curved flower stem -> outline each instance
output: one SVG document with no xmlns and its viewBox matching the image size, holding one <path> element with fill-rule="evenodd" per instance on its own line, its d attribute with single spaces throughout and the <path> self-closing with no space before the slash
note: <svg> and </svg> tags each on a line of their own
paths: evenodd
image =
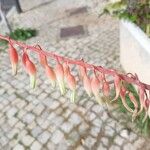
<svg viewBox="0 0 150 150">
<path fill-rule="evenodd" d="M 114 76 L 117 75 L 121 78 L 120 79 L 125 81 L 129 83 L 137 85 L 145 89 L 150 90 L 150 85 L 143 83 L 137 78 L 129 77 L 128 74 L 124 75 L 125 74 L 119 74 L 116 70 L 103 68 L 102 66 L 94 66 L 93 64 L 89 64 L 85 62 L 82 60 L 76 60 L 72 59 L 57 55 L 56 54 L 52 52 L 48 52 L 42 49 L 40 49 L 36 47 L 24 44 L 23 42 L 16 41 L 6 36 L 0 35 L 0 39 L 5 40 L 12 43 L 13 44 L 15 44 L 19 46 L 24 49 L 29 49 L 27 50 L 33 51 L 38 53 L 42 53 L 43 55 L 48 56 L 56 60 L 67 62 L 69 64 L 73 64 L 82 66 L 87 68 L 88 69 L 93 69 L 93 68 L 98 71 L 102 72 L 102 73 Z"/>
</svg>

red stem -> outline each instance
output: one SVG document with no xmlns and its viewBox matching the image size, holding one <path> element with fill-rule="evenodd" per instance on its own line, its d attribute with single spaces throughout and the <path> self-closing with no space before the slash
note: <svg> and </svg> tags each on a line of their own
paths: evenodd
<svg viewBox="0 0 150 150">
<path fill-rule="evenodd" d="M 27 45 L 21 42 L 13 40 L 8 37 L 1 35 L 0 34 L 0 39 L 5 40 L 12 43 L 13 44 L 15 44 L 23 48 L 27 48 L 27 49 L 38 53 L 42 53 L 46 56 L 52 57 L 53 59 L 66 62 L 72 64 L 74 64 L 82 66 L 87 68 L 91 69 L 95 68 L 94 69 L 101 72 L 105 74 L 108 74 L 113 76 L 117 74 L 121 79 L 129 83 L 137 85 L 143 88 L 144 89 L 150 90 L 150 85 L 143 83 L 138 80 L 138 78 L 129 77 L 129 76 L 117 73 L 117 71 L 116 70 L 103 68 L 102 66 L 95 66 L 91 64 L 86 63 L 82 60 L 75 60 L 68 58 L 57 55 L 56 54 L 52 52 L 48 52 L 46 51 L 33 46 Z"/>
</svg>

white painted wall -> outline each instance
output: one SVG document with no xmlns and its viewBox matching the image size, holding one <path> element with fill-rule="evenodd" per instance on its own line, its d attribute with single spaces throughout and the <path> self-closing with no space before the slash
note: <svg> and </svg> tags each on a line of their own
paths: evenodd
<svg viewBox="0 0 150 150">
<path fill-rule="evenodd" d="M 120 21 L 120 60 L 123 67 L 126 72 L 137 73 L 138 77 L 139 75 L 140 80 L 149 84 L 150 84 L 150 40 L 146 34 L 138 27 L 134 24 L 131 23 L 127 21 Z"/>
</svg>

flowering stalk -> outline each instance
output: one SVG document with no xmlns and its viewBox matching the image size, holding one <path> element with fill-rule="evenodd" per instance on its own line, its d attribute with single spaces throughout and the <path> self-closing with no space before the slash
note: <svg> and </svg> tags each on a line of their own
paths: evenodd
<svg viewBox="0 0 150 150">
<path fill-rule="evenodd" d="M 100 96 L 100 91 L 102 91 L 104 95 L 105 96 L 109 96 L 110 88 L 110 84 L 113 84 L 115 89 L 116 93 L 114 100 L 117 100 L 119 96 L 123 99 L 122 100 L 124 106 L 129 112 L 133 113 L 133 117 L 135 117 L 139 115 L 144 111 L 146 115 L 145 114 L 145 119 L 148 115 L 150 118 L 150 106 L 149 97 L 147 97 L 147 92 L 150 91 L 150 85 L 143 83 L 138 79 L 137 75 L 134 75 L 130 73 L 128 74 L 121 74 L 116 71 L 117 70 L 103 68 L 102 66 L 94 66 L 93 64 L 89 64 L 83 61 L 83 59 L 81 60 L 75 60 L 63 57 L 55 54 L 56 53 L 51 52 L 47 52 L 43 50 L 40 46 L 30 46 L 25 44 L 21 42 L 16 41 L 4 36 L 0 35 L 0 39 L 8 41 L 10 46 L 9 48 L 10 60 L 12 64 L 14 74 L 16 74 L 17 67 L 16 67 L 18 63 L 18 55 L 16 49 L 12 46 L 15 45 L 19 46 L 23 50 L 22 61 L 27 72 L 30 76 L 31 83 L 32 87 L 35 87 L 35 82 L 36 70 L 35 66 L 27 54 L 26 50 L 38 53 L 40 62 L 45 69 L 47 75 L 50 79 L 54 81 L 56 77 L 57 80 L 62 94 L 65 94 L 65 88 L 64 79 L 67 80 L 67 83 L 70 89 L 74 92 L 72 95 L 72 99 L 74 102 L 76 85 L 75 77 L 68 71 L 70 71 L 68 65 L 69 64 L 77 65 L 79 67 L 80 77 L 83 82 L 85 89 L 89 96 L 91 96 L 91 93 L 95 96 L 97 101 L 101 104 L 102 102 Z M 139 90 L 140 105 L 136 105 L 138 104 L 136 98 L 130 92 L 125 89 L 127 88 L 123 86 L 123 83 L 133 84 L 137 86 Z M 47 57 L 51 57 L 57 61 L 57 63 L 54 70 L 56 72 L 53 72 L 53 70 L 47 63 Z M 132 110 L 127 104 L 126 101 L 126 94 L 129 94 L 130 100 L 133 103 L 134 107 Z M 93 70 L 94 67 L 94 75 L 92 78 L 87 76 L 87 70 Z M 108 75 L 114 77 L 114 81 L 106 81 L 105 79 L 105 75 Z M 64 63 L 64 65 L 61 64 L 60 61 Z M 100 84 L 102 83 L 102 89 L 100 85 Z M 131 76 L 128 75 L 130 74 Z"/>
</svg>

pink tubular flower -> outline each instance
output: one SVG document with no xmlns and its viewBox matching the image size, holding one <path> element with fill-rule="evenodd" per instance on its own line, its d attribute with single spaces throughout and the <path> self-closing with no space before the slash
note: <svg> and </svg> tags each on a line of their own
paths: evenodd
<svg viewBox="0 0 150 150">
<path fill-rule="evenodd" d="M 100 82 L 96 76 L 95 74 L 91 81 L 91 85 L 92 91 L 95 97 L 97 102 L 100 104 L 102 104 L 102 101 L 99 93 L 100 87 Z"/>
<path fill-rule="evenodd" d="M 85 74 L 83 78 L 83 85 L 85 90 L 87 94 L 91 97 L 92 93 L 91 83 L 91 79 Z"/>
<path fill-rule="evenodd" d="M 19 59 L 18 58 L 18 54 L 16 50 L 12 45 L 12 44 L 9 43 L 9 55 L 12 67 L 12 71 L 13 75 L 16 75 L 17 73 L 17 67 Z"/>
<path fill-rule="evenodd" d="M 134 111 L 130 108 L 126 102 L 126 90 L 123 86 L 120 91 L 120 95 L 122 102 L 123 105 L 129 112 L 133 113 Z"/>
<path fill-rule="evenodd" d="M 108 97 L 110 92 L 110 87 L 108 82 L 106 81 L 104 81 L 103 84 L 102 89 L 104 96 Z"/>
<path fill-rule="evenodd" d="M 44 67 L 46 67 L 47 63 L 47 60 L 45 55 L 41 53 L 39 53 L 39 58 L 40 64 Z"/>
<path fill-rule="evenodd" d="M 63 66 L 65 79 L 67 79 L 68 74 L 70 73 L 70 69 L 68 65 L 66 64 L 68 63 L 64 63 Z"/>
<path fill-rule="evenodd" d="M 117 100 L 120 94 L 121 86 L 121 80 L 119 76 L 117 75 L 115 75 L 114 79 L 114 83 L 116 94 L 115 98 L 111 101 L 113 101 Z"/>
<path fill-rule="evenodd" d="M 50 66 L 46 65 L 45 68 L 46 75 L 49 79 L 51 83 L 52 86 L 55 87 L 56 76 L 54 71 Z"/>
<path fill-rule="evenodd" d="M 145 111 L 145 115 L 142 121 L 144 123 L 146 120 L 148 116 L 150 119 L 150 100 L 148 98 L 147 100 L 146 98 L 144 107 Z"/>
<path fill-rule="evenodd" d="M 60 64 L 59 61 L 56 65 L 55 70 L 56 77 L 60 90 L 62 95 L 66 94 L 65 93 L 65 89 L 64 78 L 64 70 L 62 64 Z"/>
<path fill-rule="evenodd" d="M 136 118 L 138 110 L 138 104 L 136 99 L 134 95 L 132 94 L 134 93 L 129 92 L 129 97 L 134 106 L 134 111 L 132 117 L 132 121 Z"/>
<path fill-rule="evenodd" d="M 26 62 L 26 70 L 30 77 L 30 84 L 32 88 L 35 88 L 36 80 L 36 68 L 32 61 L 29 59 L 27 59 Z"/>
<path fill-rule="evenodd" d="M 146 104 L 148 117 L 150 118 L 150 100 L 148 99 L 147 98 L 145 102 Z"/>
<path fill-rule="evenodd" d="M 69 72 L 67 76 L 67 82 L 68 86 L 72 92 L 71 95 L 71 101 L 74 102 L 75 102 L 76 94 L 76 81 L 74 76 Z"/>
<path fill-rule="evenodd" d="M 99 81 L 102 82 L 105 78 L 104 74 L 100 73 L 98 76 Z"/>
<path fill-rule="evenodd" d="M 138 113 L 138 116 L 141 112 L 142 113 L 145 103 L 145 93 L 142 87 L 140 87 L 138 93 L 139 91 L 139 95 L 140 105 L 140 109 Z"/>
<path fill-rule="evenodd" d="M 26 68 L 26 61 L 29 60 L 29 57 L 25 51 L 22 56 L 22 62 L 25 68 Z"/>
<path fill-rule="evenodd" d="M 79 66 L 79 75 L 81 80 L 83 80 L 84 77 L 87 73 L 87 71 L 85 67 L 81 66 Z"/>
</svg>

